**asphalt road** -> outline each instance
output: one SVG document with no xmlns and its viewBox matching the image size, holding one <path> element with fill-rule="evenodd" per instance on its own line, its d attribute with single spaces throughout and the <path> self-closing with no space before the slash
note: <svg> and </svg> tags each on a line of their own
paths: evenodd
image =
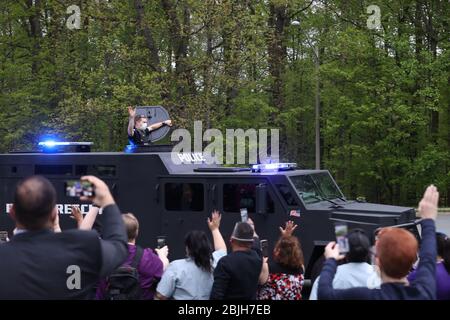
<svg viewBox="0 0 450 320">
<path fill-rule="evenodd" d="M 436 222 L 437 226 L 436 225 L 436 230 L 444 233 L 448 235 L 450 235 L 450 214 L 448 213 L 444 214 L 439 214 Z"/>
</svg>

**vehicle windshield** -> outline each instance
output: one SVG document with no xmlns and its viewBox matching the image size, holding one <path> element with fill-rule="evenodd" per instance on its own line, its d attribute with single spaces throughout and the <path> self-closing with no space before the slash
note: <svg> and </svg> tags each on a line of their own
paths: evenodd
<svg viewBox="0 0 450 320">
<path fill-rule="evenodd" d="M 308 175 L 291 176 L 289 177 L 294 185 L 299 195 L 303 200 L 307 204 L 314 203 L 322 201 L 331 200 L 340 198 L 344 198 L 343 194 L 339 190 L 335 183 L 328 172 L 318 172 L 320 173 L 306 174 Z"/>
</svg>

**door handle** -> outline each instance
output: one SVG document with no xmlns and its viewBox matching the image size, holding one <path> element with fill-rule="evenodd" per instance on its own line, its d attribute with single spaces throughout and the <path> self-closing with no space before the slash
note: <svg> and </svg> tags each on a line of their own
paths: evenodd
<svg viewBox="0 0 450 320">
<path fill-rule="evenodd" d="M 160 197 L 159 190 L 160 192 L 160 184 L 156 184 L 155 189 L 155 199 L 156 203 L 159 203 Z"/>
<path fill-rule="evenodd" d="M 213 184 L 212 189 L 211 187 L 212 195 L 212 202 L 215 207 L 216 205 L 216 184 Z"/>
</svg>

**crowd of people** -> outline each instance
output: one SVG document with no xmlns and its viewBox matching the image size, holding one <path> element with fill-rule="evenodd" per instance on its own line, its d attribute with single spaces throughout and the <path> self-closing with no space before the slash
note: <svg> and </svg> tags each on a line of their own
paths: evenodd
<svg viewBox="0 0 450 320">
<path fill-rule="evenodd" d="M 211 244 L 208 234 L 200 230 L 192 230 L 184 236 L 185 258 L 168 262 L 169 247 L 165 246 L 155 249 L 141 247 L 135 243 L 139 235 L 139 220 L 131 213 L 121 214 L 106 184 L 96 177 L 88 176 L 81 178 L 95 186 L 95 194 L 80 199 L 93 202 L 93 206 L 84 217 L 75 206 L 71 212 L 79 228 L 61 231 L 56 206 L 56 193 L 52 184 L 44 177 L 34 176 L 22 181 L 17 185 L 10 214 L 16 225 L 12 239 L 0 245 L 0 299 L 87 299 L 110 300 L 138 299 L 213 300 L 299 300 L 307 298 L 304 294 L 305 266 L 300 242 L 294 233 L 297 227 L 291 220 L 279 228 L 280 235 L 269 258 L 263 255 L 254 221 L 238 222 L 229 238 L 230 252 L 220 230 L 221 214 L 215 210 L 206 222 L 213 240 Z M 314 282 L 308 299 L 314 300 L 333 299 L 366 299 L 375 300 L 398 299 L 450 299 L 450 239 L 444 234 L 435 231 L 439 194 L 435 186 L 429 186 L 419 204 L 419 212 L 421 219 L 421 241 L 420 246 L 415 236 L 405 229 L 392 227 L 382 228 L 372 245 L 369 235 L 360 229 L 353 229 L 348 233 L 349 251 L 344 255 L 337 244 L 331 241 L 324 249 L 323 265 L 319 276 Z M 96 229 L 96 219 L 100 209 L 103 215 L 101 230 Z"/>
</svg>

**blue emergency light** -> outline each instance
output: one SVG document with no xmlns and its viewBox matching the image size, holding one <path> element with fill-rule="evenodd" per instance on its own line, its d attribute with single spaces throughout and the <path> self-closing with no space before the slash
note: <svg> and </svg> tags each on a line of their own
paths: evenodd
<svg viewBox="0 0 450 320">
<path fill-rule="evenodd" d="M 48 141 L 43 141 L 38 143 L 39 146 L 46 148 L 52 148 L 56 146 L 66 146 L 70 144 L 69 142 L 59 142 L 52 140 L 46 140 Z"/>
<path fill-rule="evenodd" d="M 298 167 L 296 163 L 269 163 L 267 164 L 257 164 L 252 166 L 252 172 L 276 172 L 281 171 L 294 170 Z"/>
<path fill-rule="evenodd" d="M 41 148 L 42 152 L 48 152 L 52 153 L 61 152 L 90 152 L 90 149 L 93 144 L 92 142 L 63 142 L 52 140 L 46 140 L 38 143 L 38 146 Z"/>
</svg>

